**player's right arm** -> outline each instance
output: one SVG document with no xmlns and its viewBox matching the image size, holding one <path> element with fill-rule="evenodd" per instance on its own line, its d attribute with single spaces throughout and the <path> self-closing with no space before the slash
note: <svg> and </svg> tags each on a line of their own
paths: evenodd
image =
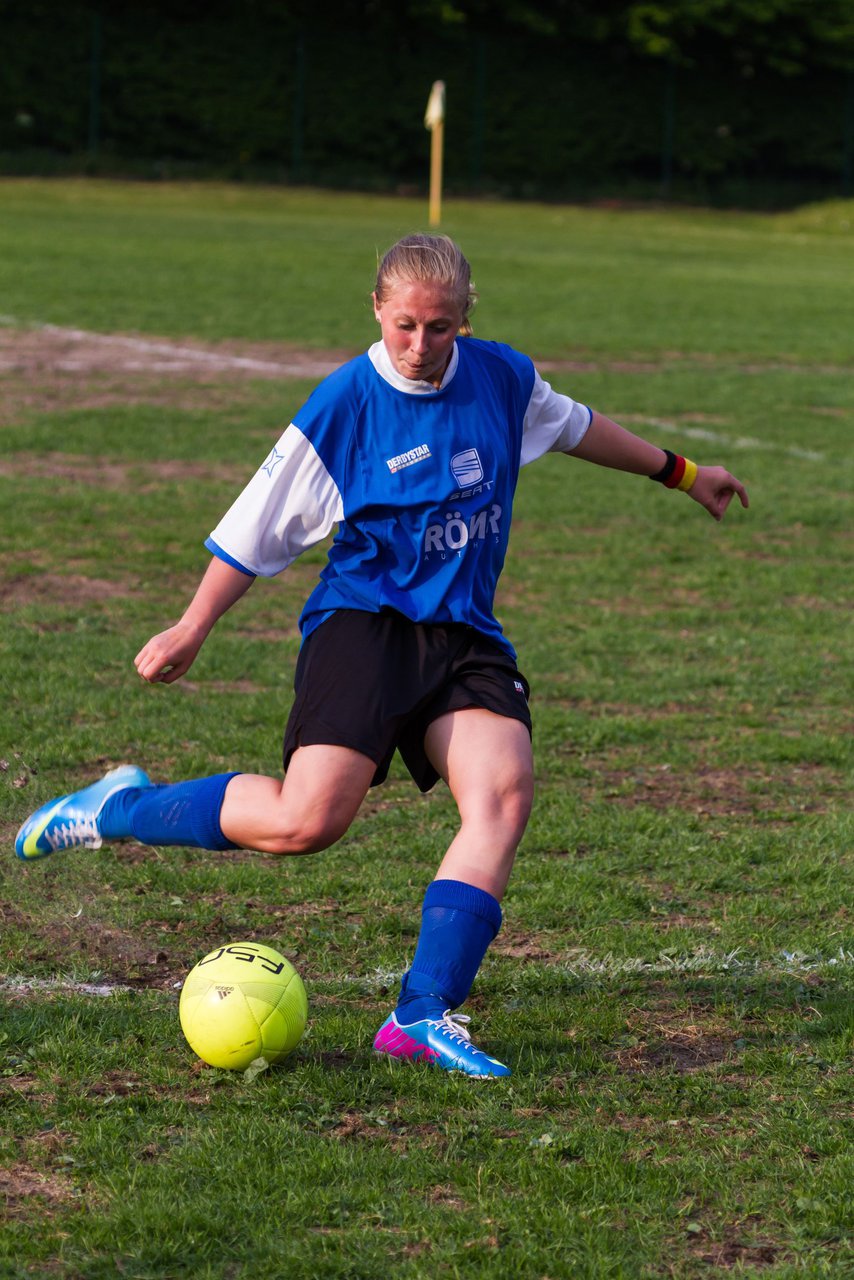
<svg viewBox="0 0 854 1280">
<path fill-rule="evenodd" d="M 204 641 L 218 619 L 242 597 L 254 581 L 254 576 L 237 569 L 215 556 L 209 565 L 192 601 L 179 622 L 167 630 L 152 637 L 136 656 L 135 665 L 140 677 L 151 683 L 171 683 L 183 676 L 193 663 Z"/>
<path fill-rule="evenodd" d="M 150 639 L 134 660 L 139 676 L 151 683 L 172 683 L 187 672 L 216 621 L 241 598 L 258 574 L 271 577 L 284 569 L 305 550 L 321 541 L 343 517 L 343 501 L 337 484 L 306 434 L 291 424 L 206 542 L 214 557 L 188 609 L 176 625 Z"/>
</svg>

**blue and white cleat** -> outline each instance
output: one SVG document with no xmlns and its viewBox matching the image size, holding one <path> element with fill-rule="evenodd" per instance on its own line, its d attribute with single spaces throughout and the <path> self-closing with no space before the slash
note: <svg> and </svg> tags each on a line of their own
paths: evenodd
<svg viewBox="0 0 854 1280">
<path fill-rule="evenodd" d="M 508 1077 L 512 1074 L 510 1069 L 474 1046 L 467 1028 L 470 1019 L 467 1015 L 454 1014 L 447 1010 L 440 1019 L 424 1019 L 411 1024 L 400 1024 L 394 1012 L 389 1016 L 376 1035 L 373 1048 L 376 1054 L 428 1063 L 446 1071 L 461 1072 L 473 1077 L 484 1078 Z"/>
<path fill-rule="evenodd" d="M 99 848 L 102 842 L 98 819 L 107 800 L 118 792 L 131 787 L 148 787 L 152 785 L 148 775 L 140 768 L 130 765 L 123 765 L 109 772 L 99 781 L 79 791 L 55 799 L 40 807 L 21 827 L 14 842 L 17 858 L 28 861 L 45 857 L 60 849 L 76 847 Z"/>
</svg>

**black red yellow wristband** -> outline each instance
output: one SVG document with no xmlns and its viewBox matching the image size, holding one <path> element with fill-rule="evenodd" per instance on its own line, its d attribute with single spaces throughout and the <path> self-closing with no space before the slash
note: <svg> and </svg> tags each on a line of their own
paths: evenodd
<svg viewBox="0 0 854 1280">
<path fill-rule="evenodd" d="M 669 450 L 665 450 L 666 460 L 660 471 L 649 477 L 651 480 L 659 482 L 672 489 L 677 488 L 688 493 L 697 478 L 698 468 L 694 462 Z"/>
</svg>

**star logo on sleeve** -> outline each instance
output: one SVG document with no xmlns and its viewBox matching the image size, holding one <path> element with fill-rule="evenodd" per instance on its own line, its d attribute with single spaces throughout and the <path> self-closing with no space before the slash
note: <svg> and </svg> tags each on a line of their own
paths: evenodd
<svg viewBox="0 0 854 1280">
<path fill-rule="evenodd" d="M 262 470 L 264 471 L 272 478 L 274 470 L 278 463 L 284 460 L 284 454 L 280 453 L 276 447 L 274 446 L 270 454 L 262 466 Z"/>
</svg>

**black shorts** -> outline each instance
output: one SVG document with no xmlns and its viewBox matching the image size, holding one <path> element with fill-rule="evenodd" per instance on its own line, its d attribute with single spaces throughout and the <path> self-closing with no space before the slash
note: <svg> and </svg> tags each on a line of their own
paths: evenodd
<svg viewBox="0 0 854 1280">
<path fill-rule="evenodd" d="M 396 747 L 420 791 L 428 791 L 440 777 L 424 752 L 424 736 L 429 724 L 447 712 L 478 706 L 524 723 L 530 734 L 529 687 L 512 658 L 503 648 L 466 624 L 417 624 L 391 609 L 378 613 L 348 610 L 334 613 L 303 642 L 296 668 L 294 686 L 296 695 L 285 732 L 283 758 L 285 770 L 297 746 L 323 744 L 347 746 L 369 757 L 377 766 L 371 786 L 384 782 Z"/>
</svg>

